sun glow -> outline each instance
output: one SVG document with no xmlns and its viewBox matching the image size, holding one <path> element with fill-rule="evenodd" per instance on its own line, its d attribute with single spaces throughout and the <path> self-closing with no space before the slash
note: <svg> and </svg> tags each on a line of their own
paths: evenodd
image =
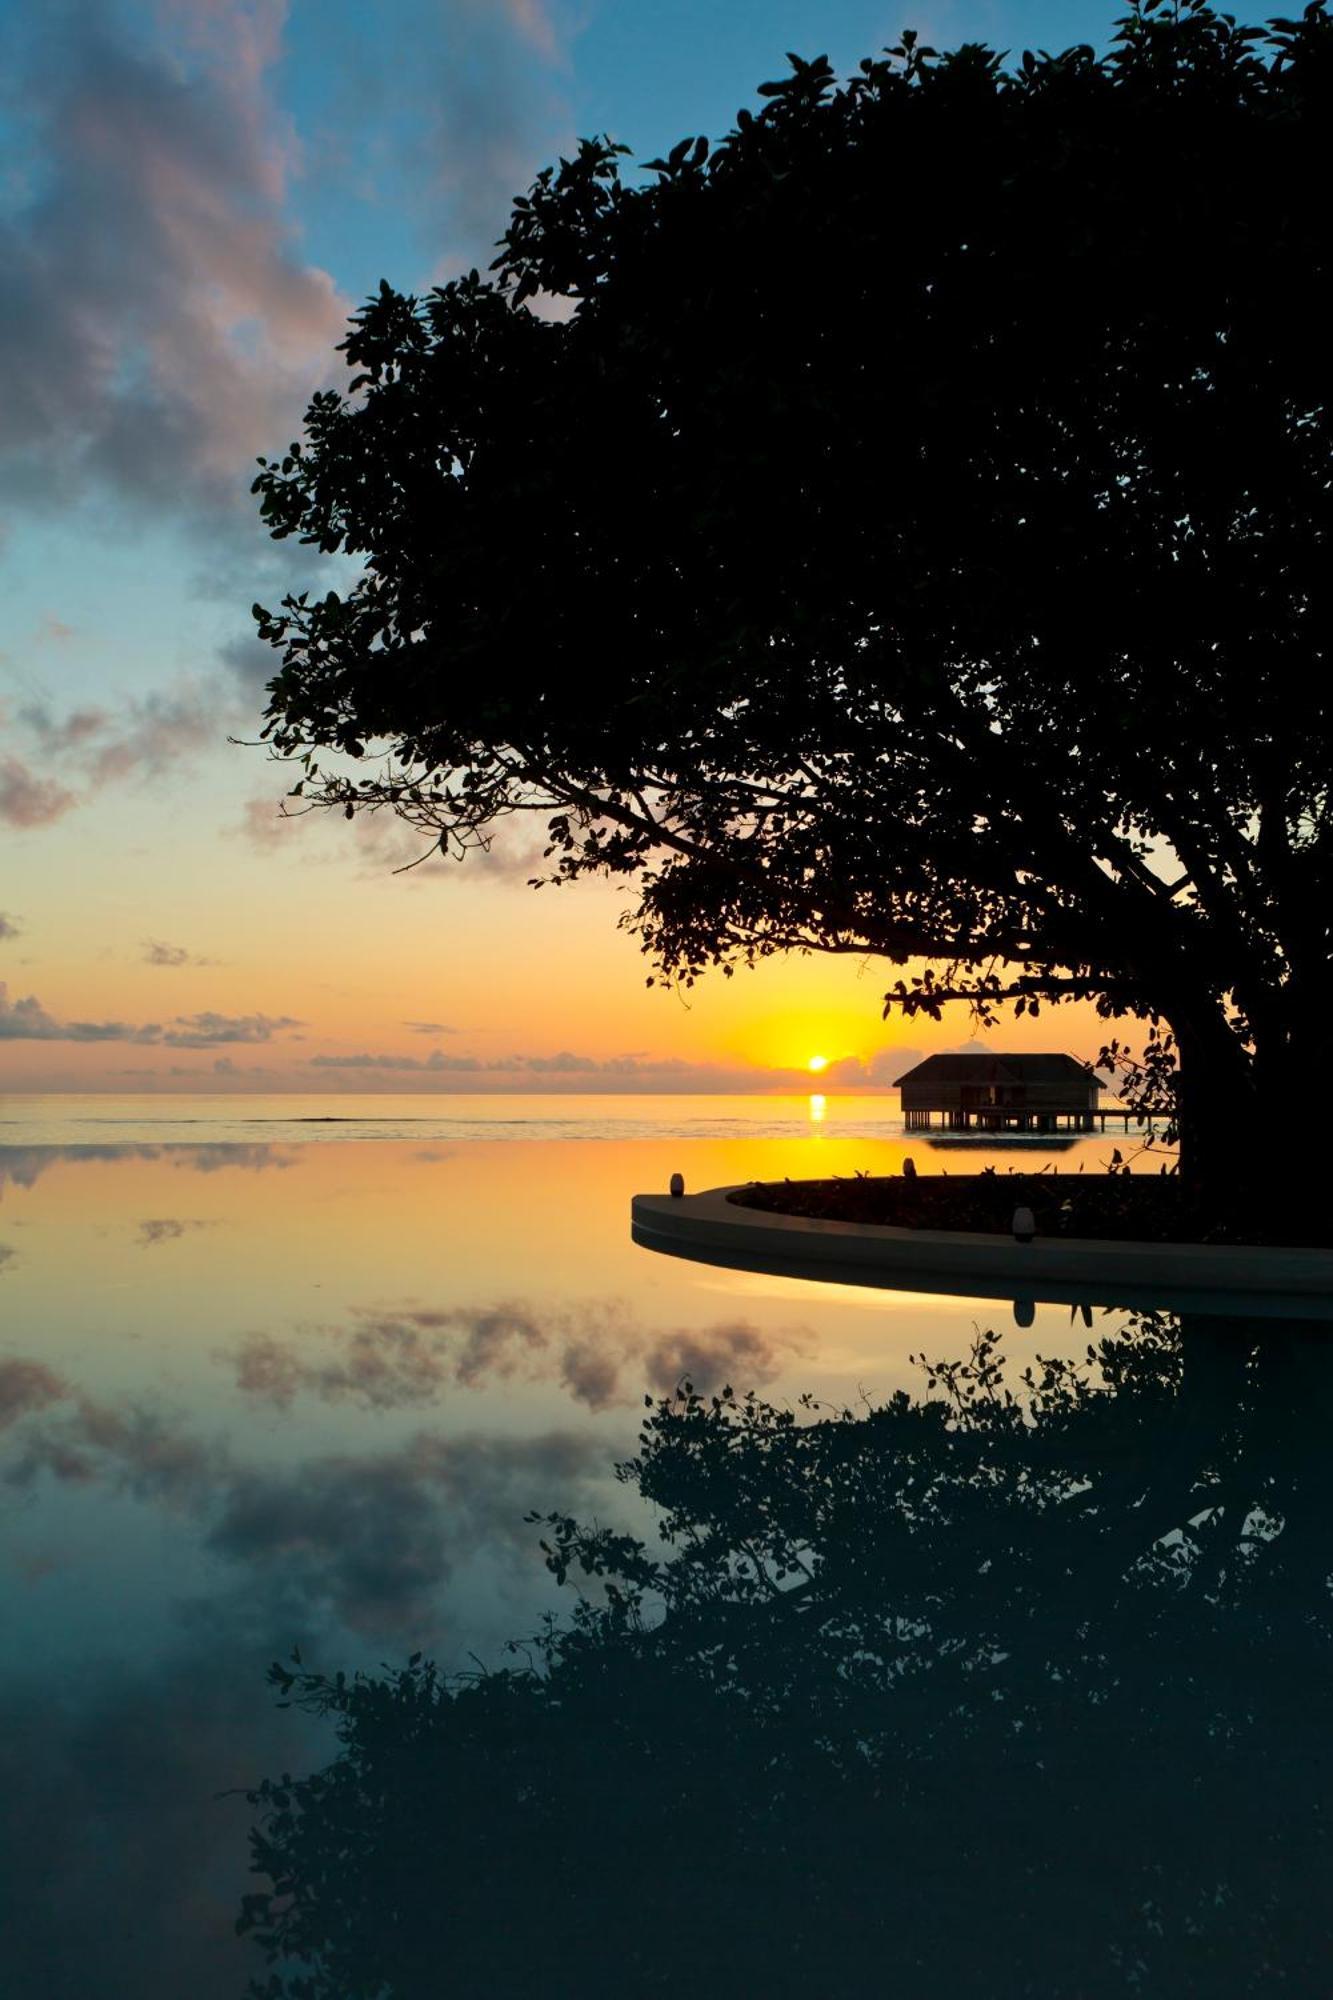
<svg viewBox="0 0 1333 2000">
<path fill-rule="evenodd" d="M 812 1072 L 817 1073 L 822 1071 L 828 1066 L 828 1058 L 822 1055 L 814 1055 L 809 1058 L 807 1067 Z"/>
</svg>

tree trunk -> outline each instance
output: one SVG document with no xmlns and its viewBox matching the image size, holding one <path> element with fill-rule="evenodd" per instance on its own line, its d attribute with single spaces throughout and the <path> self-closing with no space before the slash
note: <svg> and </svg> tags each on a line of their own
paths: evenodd
<svg viewBox="0 0 1333 2000">
<path fill-rule="evenodd" d="M 1246 1050 L 1219 1010 L 1173 1023 L 1180 1059 L 1178 1082 L 1181 1179 L 1222 1219 L 1285 1235 L 1290 1241 L 1313 1240 L 1327 1227 L 1318 1177 L 1310 1166 L 1312 1125 L 1319 1112 L 1319 1093 L 1333 1061 L 1328 1029 L 1321 1026 L 1306 1037 L 1280 1031 L 1257 1035 L 1253 1052 Z"/>
<path fill-rule="evenodd" d="M 1179 1054 L 1177 1090 L 1181 1179 L 1209 1200 L 1224 1199 L 1228 1206 L 1240 1180 L 1250 1178 L 1261 1117 L 1254 1064 L 1219 1012 L 1213 1019 L 1196 1014 L 1172 1022 Z"/>
</svg>

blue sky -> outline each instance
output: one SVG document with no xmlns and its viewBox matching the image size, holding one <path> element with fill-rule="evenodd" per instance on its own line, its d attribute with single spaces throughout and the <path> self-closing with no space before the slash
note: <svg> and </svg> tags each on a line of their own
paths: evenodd
<svg viewBox="0 0 1333 2000">
<path fill-rule="evenodd" d="M 259 754 L 227 744 L 257 731 L 264 671 L 247 612 L 302 580 L 299 553 L 266 542 L 247 491 L 255 455 L 295 436 L 308 392 L 333 376 L 345 316 L 381 277 L 415 290 L 489 258 L 513 194 L 580 134 L 608 130 L 644 160 L 688 133 L 720 134 L 793 48 L 849 70 L 913 25 L 938 46 L 976 38 L 1010 50 L 1108 39 L 1113 9 L 935 0 L 908 15 L 860 0 L 388 0 L 163 0 L 15 6 L 10 0 L 0 101 L 0 349 L 7 389 L 0 415 L 0 969 L 0 1087 L 299 1086 L 317 1055 L 402 1053 L 401 1016 L 439 1018 L 482 1057 L 488 1032 L 540 1059 L 585 1037 L 587 1059 L 684 1065 L 670 1074 L 704 1079 L 794 1060 L 813 1034 L 826 1054 L 873 1055 L 877 985 L 850 990 L 845 968 L 772 970 L 684 1013 L 643 998 L 642 968 L 612 922 L 620 906 L 594 890 L 556 916 L 524 890 L 524 854 L 423 892 L 388 871 L 408 853 L 392 829 L 276 828 L 281 781 Z M 549 946 L 575 954 L 560 1005 L 532 1000 L 531 954 Z M 180 1062 L 166 1053 L 203 1016 L 222 1024 L 211 1046 Z M 509 996 L 495 1027 L 496 982 Z"/>
</svg>

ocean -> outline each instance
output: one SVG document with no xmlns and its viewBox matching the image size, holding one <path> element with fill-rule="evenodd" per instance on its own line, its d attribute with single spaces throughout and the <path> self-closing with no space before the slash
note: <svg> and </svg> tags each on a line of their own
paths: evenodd
<svg viewBox="0 0 1333 2000">
<path fill-rule="evenodd" d="M 460 1094 L 396 1094 L 246 1095 L 238 1094 L 42 1095 L 0 1094 L 0 1145 L 228 1143 L 394 1140 L 573 1141 L 644 1140 L 674 1136 L 684 1139 L 897 1139 L 904 1132 L 897 1094 L 849 1095 L 813 1092 L 804 1095 Z M 1050 1138 L 1009 1134 L 1003 1144 L 1039 1150 Z M 919 1143 L 959 1142 L 941 1133 Z"/>
</svg>

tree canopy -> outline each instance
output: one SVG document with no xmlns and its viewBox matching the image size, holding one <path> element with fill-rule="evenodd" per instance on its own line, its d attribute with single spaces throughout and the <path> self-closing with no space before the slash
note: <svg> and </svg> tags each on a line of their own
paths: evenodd
<svg viewBox="0 0 1333 2000">
<path fill-rule="evenodd" d="M 965 998 L 983 1015 L 1077 996 L 1154 1023 L 1156 1072 L 1179 1051 L 1189 1132 L 1203 1141 L 1206 1094 L 1259 1117 L 1330 1058 L 1331 953 L 1329 349 L 1333 30 L 1323 6 L 1253 29 L 1189 0 L 1172 9 L 1144 0 L 1101 56 L 1088 46 L 1006 62 L 976 43 L 939 56 L 911 36 L 840 83 L 825 59 L 798 60 L 719 144 L 689 137 L 638 173 L 608 139 L 587 140 L 517 201 L 495 265 L 415 299 L 381 285 L 344 342 L 352 387 L 315 397 L 302 439 L 256 479 L 268 526 L 363 565 L 352 588 L 255 612 L 281 656 L 266 728 L 312 804 L 399 812 L 450 849 L 487 841 L 514 812 L 543 816 L 554 879 L 604 870 L 636 884 L 635 927 L 669 978 L 795 948 L 933 962 L 886 997 L 910 1012 Z"/>
</svg>

